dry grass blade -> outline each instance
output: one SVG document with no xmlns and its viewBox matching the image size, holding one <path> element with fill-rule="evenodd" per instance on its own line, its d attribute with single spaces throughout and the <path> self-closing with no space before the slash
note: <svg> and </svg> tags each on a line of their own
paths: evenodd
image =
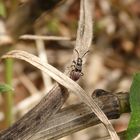
<svg viewBox="0 0 140 140">
<path fill-rule="evenodd" d="M 110 134 L 112 139 L 114 140 L 118 140 L 120 138 L 118 138 L 116 133 L 113 128 L 112 125 L 103 112 L 93 99 L 75 82 L 64 74 L 62 73 L 52 66 L 46 63 L 41 62 L 41 60 L 37 57 L 33 55 L 23 51 L 17 50 L 13 50 L 15 51 L 12 51 L 3 56 L 2 58 L 15 58 L 19 59 L 24 60 L 29 63 L 36 67 L 45 73 L 47 73 L 49 75 L 59 83 L 72 91 L 79 97 L 80 97 L 83 102 L 88 105 L 97 116 L 103 123 L 106 127 L 108 130 Z"/>
<path fill-rule="evenodd" d="M 92 9 L 91 11 L 92 7 L 91 8 L 92 4 L 92 0 L 81 0 L 80 11 L 80 16 L 78 29 L 77 33 L 76 44 L 75 49 L 78 50 L 78 51 L 81 57 L 85 52 L 87 52 L 88 51 L 90 46 L 91 46 L 92 39 L 93 29 L 92 14 Z"/>
<path fill-rule="evenodd" d="M 38 54 L 39 58 L 43 61 L 41 62 L 45 62 L 48 63 L 47 52 L 46 54 L 45 48 L 45 44 L 43 40 L 39 39 L 37 39 L 36 41 L 35 39 L 36 45 L 36 47 L 38 51 Z M 47 90 L 48 92 L 49 90 L 52 86 L 53 84 L 50 76 L 46 74 L 45 75 L 42 71 L 42 76 L 44 84 L 44 89 L 48 94 Z"/>
<path fill-rule="evenodd" d="M 45 41 L 46 40 L 55 40 L 59 41 L 63 40 L 70 41 L 73 39 L 69 37 L 63 37 L 59 36 L 61 37 L 57 36 L 48 36 L 34 35 L 23 35 L 19 37 L 21 38 L 19 39 L 31 40 L 35 40 L 40 39 Z"/>
</svg>

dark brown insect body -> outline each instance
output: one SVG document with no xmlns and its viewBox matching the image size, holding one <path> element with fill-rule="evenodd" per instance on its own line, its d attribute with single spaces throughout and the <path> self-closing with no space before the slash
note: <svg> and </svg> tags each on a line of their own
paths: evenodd
<svg viewBox="0 0 140 140">
<path fill-rule="evenodd" d="M 88 51 L 81 57 L 79 57 L 79 53 L 75 48 L 76 53 L 77 51 L 78 57 L 76 61 L 74 59 L 73 63 L 75 64 L 71 65 L 75 68 L 70 72 L 70 78 L 74 80 L 75 81 L 77 81 L 82 75 L 83 77 L 82 68 L 83 63 L 82 65 L 83 62 L 82 59 Z"/>
</svg>

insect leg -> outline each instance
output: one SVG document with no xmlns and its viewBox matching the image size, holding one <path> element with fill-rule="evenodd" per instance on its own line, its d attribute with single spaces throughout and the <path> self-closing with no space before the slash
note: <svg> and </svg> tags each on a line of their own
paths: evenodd
<svg viewBox="0 0 140 140">
<path fill-rule="evenodd" d="M 83 76 L 85 74 L 81 72 L 80 75 Z"/>
</svg>

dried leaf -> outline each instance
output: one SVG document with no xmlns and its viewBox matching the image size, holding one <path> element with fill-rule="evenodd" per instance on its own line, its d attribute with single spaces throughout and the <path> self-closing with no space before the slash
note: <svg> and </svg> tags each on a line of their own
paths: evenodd
<svg viewBox="0 0 140 140">
<path fill-rule="evenodd" d="M 86 52 L 88 51 L 90 46 L 91 46 L 92 39 L 93 29 L 92 14 L 92 3 L 91 5 L 92 0 L 81 0 L 80 9 L 80 16 L 78 28 L 76 42 L 75 49 L 78 50 L 80 57 Z"/>
</svg>

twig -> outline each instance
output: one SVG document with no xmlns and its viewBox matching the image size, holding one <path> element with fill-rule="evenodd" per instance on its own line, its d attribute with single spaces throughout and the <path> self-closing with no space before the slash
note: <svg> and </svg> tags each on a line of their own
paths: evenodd
<svg viewBox="0 0 140 140">
<path fill-rule="evenodd" d="M 63 37 L 59 36 L 61 37 L 57 36 L 48 36 L 34 35 L 23 35 L 19 38 L 21 39 L 28 40 L 35 40 L 40 39 L 45 41 L 46 40 L 52 40 L 56 41 L 55 40 L 60 41 L 63 40 L 61 41 L 66 41 L 64 40 L 69 41 L 74 40 L 72 38 L 68 37 Z"/>
</svg>

